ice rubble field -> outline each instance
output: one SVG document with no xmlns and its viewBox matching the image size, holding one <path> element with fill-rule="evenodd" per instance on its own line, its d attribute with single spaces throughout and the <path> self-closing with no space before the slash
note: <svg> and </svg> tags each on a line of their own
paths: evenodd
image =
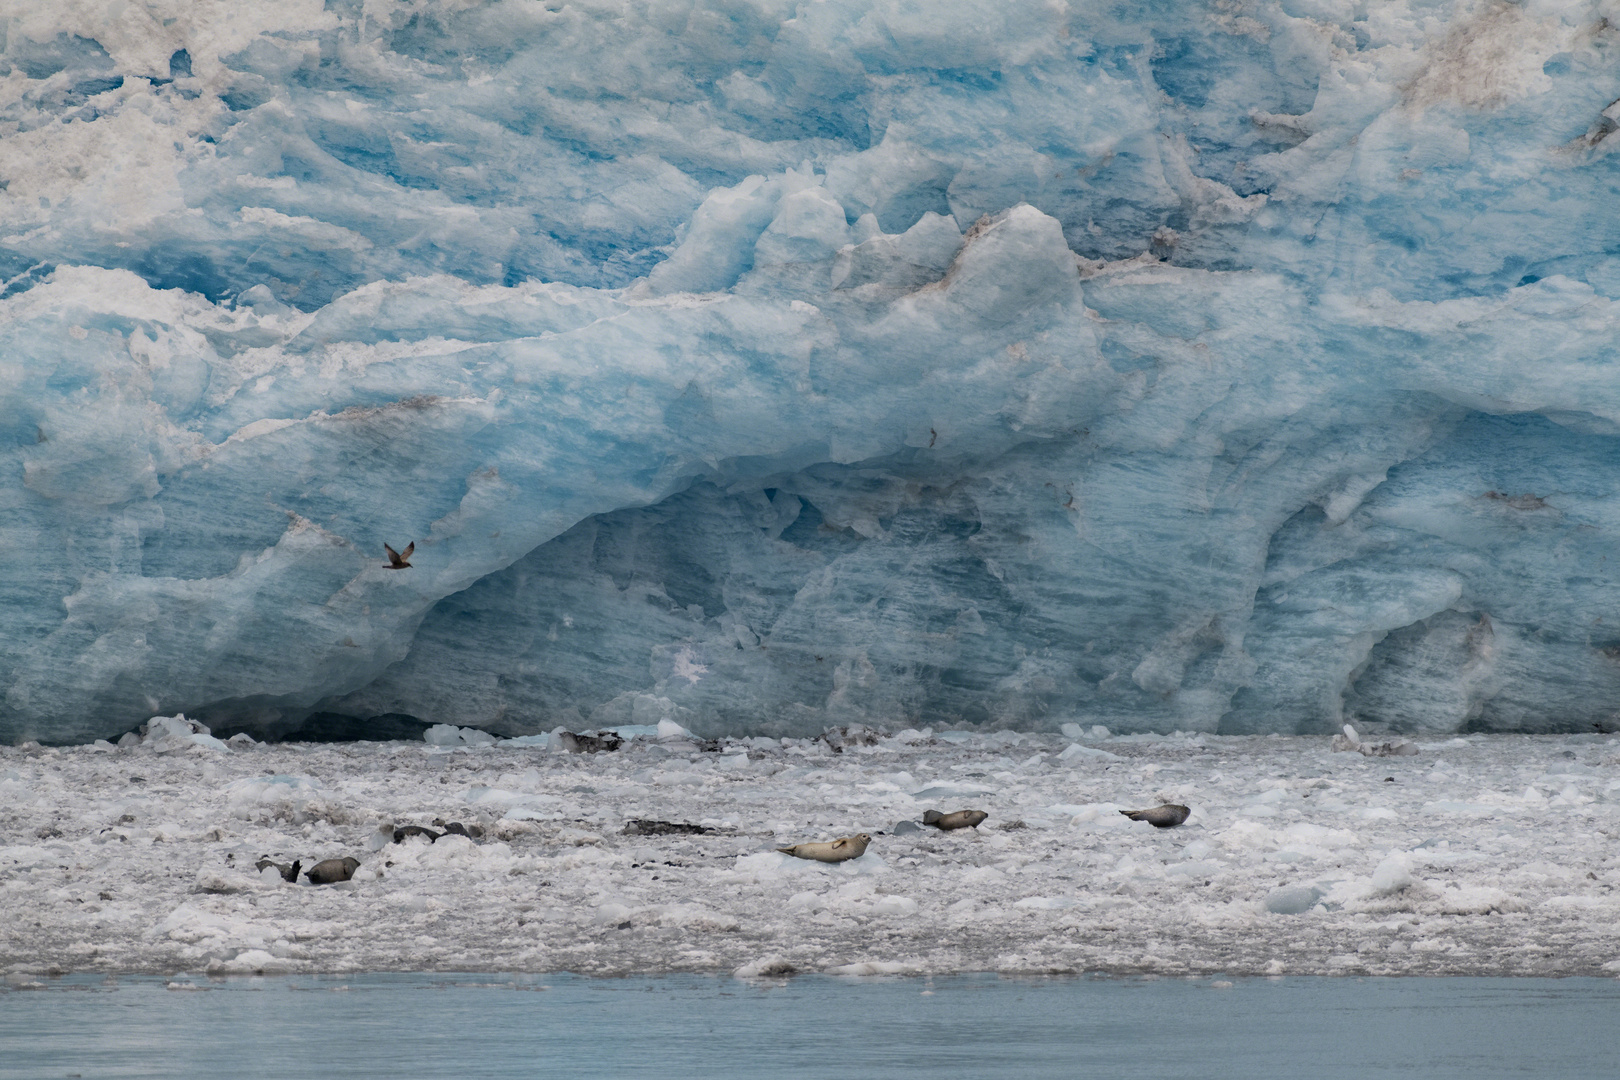
<svg viewBox="0 0 1620 1080">
<path fill-rule="evenodd" d="M 704 735 L 809 735 L 851 721 L 1049 729 L 1080 715 L 1120 730 L 1332 733 L 1343 719 L 1419 733 L 1612 728 L 1620 681 L 1620 386 L 1620 216 L 1614 215 L 1620 12 L 1610 0 L 1139 3 L 589 2 L 77 0 L 9 5 L 0 60 L 0 697 L 0 741 L 83 742 L 177 710 L 272 736 L 326 718 L 416 717 L 505 732 L 676 719 Z M 413 570 L 382 570 L 382 546 L 416 540 Z"/>
<path fill-rule="evenodd" d="M 616 753 L 572 754 L 512 743 L 451 747 L 405 742 L 214 747 L 160 739 L 132 749 L 0 747 L 0 970 L 15 981 L 60 971 L 338 972 L 396 970 L 826 972 L 1060 972 L 1597 975 L 1620 972 L 1620 745 L 1613 736 L 1467 736 L 1424 745 L 1416 757 L 1378 758 L 1332 751 L 1322 738 L 1190 735 L 1068 738 L 908 731 L 835 754 L 824 741 L 751 739 L 708 752 L 690 741 L 638 738 Z M 260 856 L 310 861 L 349 854 L 364 860 L 351 883 L 295 886 L 252 866 Z M 789 859 L 773 846 L 863 831 L 875 837 L 862 859 L 834 866 Z M 384 844 L 379 829 L 441 817 L 484 826 L 486 836 Z M 928 808 L 982 807 L 992 815 L 977 832 L 893 831 Z M 1194 808 L 1186 826 L 1161 832 L 1115 812 L 1168 799 Z M 706 824 L 712 836 L 623 835 L 635 818 Z"/>
</svg>

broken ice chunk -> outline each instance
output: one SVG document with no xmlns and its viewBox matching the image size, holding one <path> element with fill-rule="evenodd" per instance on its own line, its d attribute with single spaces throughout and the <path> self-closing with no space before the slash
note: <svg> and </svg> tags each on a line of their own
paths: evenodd
<svg viewBox="0 0 1620 1080">
<path fill-rule="evenodd" d="M 459 746 L 463 745 L 476 746 L 492 745 L 499 741 L 495 736 L 478 729 L 441 723 L 433 725 L 426 729 L 423 736 L 425 742 L 434 746 Z"/>
<path fill-rule="evenodd" d="M 1403 739 L 1396 739 L 1380 743 L 1366 743 L 1361 741 L 1355 729 L 1350 724 L 1344 724 L 1342 735 L 1335 735 L 1331 741 L 1331 749 L 1336 752 L 1347 751 L 1356 751 L 1368 757 L 1414 756 L 1420 752 L 1417 744 Z"/>
<path fill-rule="evenodd" d="M 1275 914 L 1290 915 L 1301 914 L 1309 910 L 1325 895 L 1324 891 L 1314 886 L 1289 886 L 1272 890 L 1264 900 L 1263 905 L 1266 910 Z"/>
</svg>

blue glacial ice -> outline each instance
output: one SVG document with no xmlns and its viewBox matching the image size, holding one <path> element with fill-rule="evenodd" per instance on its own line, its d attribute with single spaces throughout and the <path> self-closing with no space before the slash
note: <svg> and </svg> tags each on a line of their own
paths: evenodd
<svg viewBox="0 0 1620 1080">
<path fill-rule="evenodd" d="M 135 0 L 121 5 L 24 5 L 4 18 L 0 110 L 0 740 L 76 741 L 126 731 L 157 712 L 272 736 L 326 722 L 379 732 L 402 717 L 513 734 L 573 725 L 680 723 L 698 733 L 812 733 L 829 724 L 1280 732 L 1592 729 L 1620 723 L 1620 380 L 1614 354 L 1620 320 L 1620 8 L 1606 0 L 1008 4 L 298 0 L 247 6 Z M 381 546 L 415 540 L 412 570 L 385 570 Z"/>
</svg>

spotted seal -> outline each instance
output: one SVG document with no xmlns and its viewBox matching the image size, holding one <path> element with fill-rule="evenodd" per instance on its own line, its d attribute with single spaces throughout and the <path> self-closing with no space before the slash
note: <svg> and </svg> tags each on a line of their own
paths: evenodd
<svg viewBox="0 0 1620 1080">
<path fill-rule="evenodd" d="M 798 858 L 831 863 L 836 863 L 858 858 L 864 854 L 871 840 L 870 834 L 862 833 L 828 842 L 812 842 L 777 848 L 779 852 Z"/>
<path fill-rule="evenodd" d="M 924 813 L 922 820 L 925 825 L 930 825 L 943 831 L 950 831 L 968 827 L 975 828 L 989 817 L 988 813 L 980 810 L 960 810 L 948 813 L 942 813 L 936 810 L 929 810 Z"/>
<path fill-rule="evenodd" d="M 360 865 L 360 861 L 352 857 L 345 857 L 341 859 L 328 859 L 315 864 L 304 874 L 312 884 L 321 885 L 349 881 Z"/>
<path fill-rule="evenodd" d="M 1142 810 L 1120 810 L 1119 812 L 1132 820 L 1145 821 L 1157 828 L 1164 829 L 1178 826 L 1186 821 L 1190 813 L 1189 807 L 1178 804 L 1163 804 L 1158 806 Z"/>
</svg>

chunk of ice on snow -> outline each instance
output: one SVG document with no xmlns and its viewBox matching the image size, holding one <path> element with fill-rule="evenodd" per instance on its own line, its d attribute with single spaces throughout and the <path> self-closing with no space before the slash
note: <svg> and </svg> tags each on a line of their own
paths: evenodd
<svg viewBox="0 0 1620 1080">
<path fill-rule="evenodd" d="M 919 909 L 918 901 L 908 897 L 896 895 L 888 895 L 877 900 L 872 907 L 873 913 L 882 914 L 907 915 L 916 913 Z"/>
<path fill-rule="evenodd" d="M 658 723 L 656 729 L 658 740 L 685 738 L 692 738 L 692 733 L 681 725 L 667 718 L 663 718 Z"/>
<path fill-rule="evenodd" d="M 1309 910 L 1325 895 L 1324 891 L 1314 886 L 1288 886 L 1272 890 L 1265 898 L 1263 905 L 1266 910 L 1275 914 L 1290 915 L 1301 914 Z"/>
<path fill-rule="evenodd" d="M 469 727 L 459 727 L 448 724 L 435 724 L 425 730 L 423 737 L 425 742 L 434 746 L 456 746 L 467 745 L 471 746 L 492 745 L 500 741 L 497 737 L 481 730 Z"/>
<path fill-rule="evenodd" d="M 209 727 L 180 714 L 171 717 L 153 716 L 141 728 L 142 735 L 138 743 L 159 753 L 167 753 L 198 746 L 213 750 L 227 750 L 225 742 L 211 736 Z M 119 745 L 125 745 L 122 738 Z"/>
<path fill-rule="evenodd" d="M 1405 889 L 1415 883 L 1409 868 L 1409 860 L 1405 854 L 1396 852 L 1385 858 L 1376 868 L 1369 884 L 1374 895 L 1389 895 Z"/>
<path fill-rule="evenodd" d="M 1119 756 L 1104 750 L 1084 746 L 1078 743 L 1073 743 L 1058 755 L 1058 761 L 1070 761 L 1082 758 L 1100 761 L 1115 761 L 1122 760 Z"/>
<path fill-rule="evenodd" d="M 921 800 L 932 800 L 950 798 L 972 798 L 995 795 L 995 791 L 987 788 L 950 785 L 935 785 L 913 793 L 910 798 Z"/>
</svg>

